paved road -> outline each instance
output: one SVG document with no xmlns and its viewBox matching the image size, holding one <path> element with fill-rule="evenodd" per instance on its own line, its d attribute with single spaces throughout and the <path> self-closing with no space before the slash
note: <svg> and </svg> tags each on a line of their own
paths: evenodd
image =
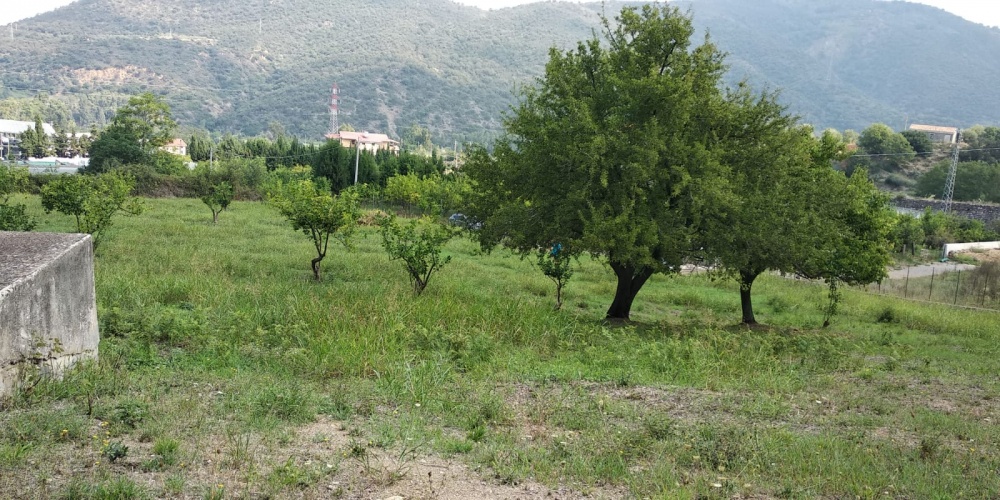
<svg viewBox="0 0 1000 500">
<path fill-rule="evenodd" d="M 914 266 L 908 268 L 894 269 L 889 271 L 889 279 L 906 279 L 908 271 L 911 278 L 928 277 L 934 274 L 939 275 L 945 272 L 954 272 L 960 270 L 964 271 L 976 268 L 972 265 L 948 262 L 942 263 L 937 261 L 936 263 Z"/>
</svg>

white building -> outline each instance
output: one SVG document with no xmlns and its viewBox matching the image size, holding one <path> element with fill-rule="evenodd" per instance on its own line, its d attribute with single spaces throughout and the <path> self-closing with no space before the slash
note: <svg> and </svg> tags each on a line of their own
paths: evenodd
<svg viewBox="0 0 1000 500">
<path fill-rule="evenodd" d="M 913 124 L 908 128 L 911 130 L 922 132 L 928 135 L 931 141 L 937 143 L 956 144 L 959 134 L 959 129 L 955 127 L 934 126 L 930 125 Z"/>
<path fill-rule="evenodd" d="M 361 150 L 368 151 L 375 153 L 381 150 L 386 150 L 398 155 L 400 150 L 400 142 L 391 139 L 385 134 L 362 132 L 341 131 L 333 134 L 327 134 L 326 139 L 339 141 L 341 145 L 346 148 L 354 148 L 360 146 Z"/>
<path fill-rule="evenodd" d="M 33 129 L 35 125 L 35 122 L 10 120 L 0 119 L 0 137 L 5 138 L 13 138 L 29 129 Z M 43 128 L 46 134 L 50 136 L 55 134 L 55 129 L 51 124 L 43 123 Z"/>
</svg>

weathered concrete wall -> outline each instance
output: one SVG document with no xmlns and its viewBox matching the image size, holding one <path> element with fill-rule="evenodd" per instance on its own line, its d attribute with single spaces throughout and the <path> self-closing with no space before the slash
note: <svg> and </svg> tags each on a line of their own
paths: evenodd
<svg viewBox="0 0 1000 500">
<path fill-rule="evenodd" d="M 0 396 L 9 394 L 25 371 L 34 367 L 56 374 L 81 359 L 97 359 L 99 338 L 96 304 L 93 254 L 90 236 L 84 234 L 17 233 L 0 232 Z"/>
<path fill-rule="evenodd" d="M 996 241 L 992 242 L 955 243 L 943 245 L 943 253 L 942 258 L 949 258 L 953 252 L 960 252 L 977 249 L 986 250 L 1000 249 L 1000 241 Z"/>
</svg>

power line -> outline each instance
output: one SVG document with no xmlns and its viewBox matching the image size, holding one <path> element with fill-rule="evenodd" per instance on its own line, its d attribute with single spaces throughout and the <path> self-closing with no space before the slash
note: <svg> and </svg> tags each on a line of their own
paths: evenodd
<svg viewBox="0 0 1000 500">
<path fill-rule="evenodd" d="M 883 157 L 904 156 L 911 156 L 913 153 L 886 153 L 882 154 L 856 154 L 851 156 L 851 158 Z M 961 151 L 964 153 L 973 152 L 996 151 L 1000 151 L 1000 146 L 995 148 L 985 148 L 965 149 Z M 930 156 L 934 154 L 934 152 L 929 152 L 925 153 L 916 153 L 917 156 Z"/>
</svg>

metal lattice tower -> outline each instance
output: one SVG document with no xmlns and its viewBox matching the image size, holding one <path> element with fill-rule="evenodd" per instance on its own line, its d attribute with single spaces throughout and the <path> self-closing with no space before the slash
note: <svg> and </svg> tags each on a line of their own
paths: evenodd
<svg viewBox="0 0 1000 500">
<path fill-rule="evenodd" d="M 340 127 L 339 124 L 339 112 L 340 94 L 339 87 L 336 83 L 332 86 L 329 112 L 330 110 L 330 115 L 329 134 L 334 134 L 338 132 Z"/>
<path fill-rule="evenodd" d="M 956 139 L 953 152 L 952 160 L 949 173 L 946 182 L 944 196 L 944 203 L 945 201 L 944 211 L 947 213 L 951 211 L 957 173 L 957 169 L 959 160 L 960 136 L 956 134 Z"/>
</svg>

